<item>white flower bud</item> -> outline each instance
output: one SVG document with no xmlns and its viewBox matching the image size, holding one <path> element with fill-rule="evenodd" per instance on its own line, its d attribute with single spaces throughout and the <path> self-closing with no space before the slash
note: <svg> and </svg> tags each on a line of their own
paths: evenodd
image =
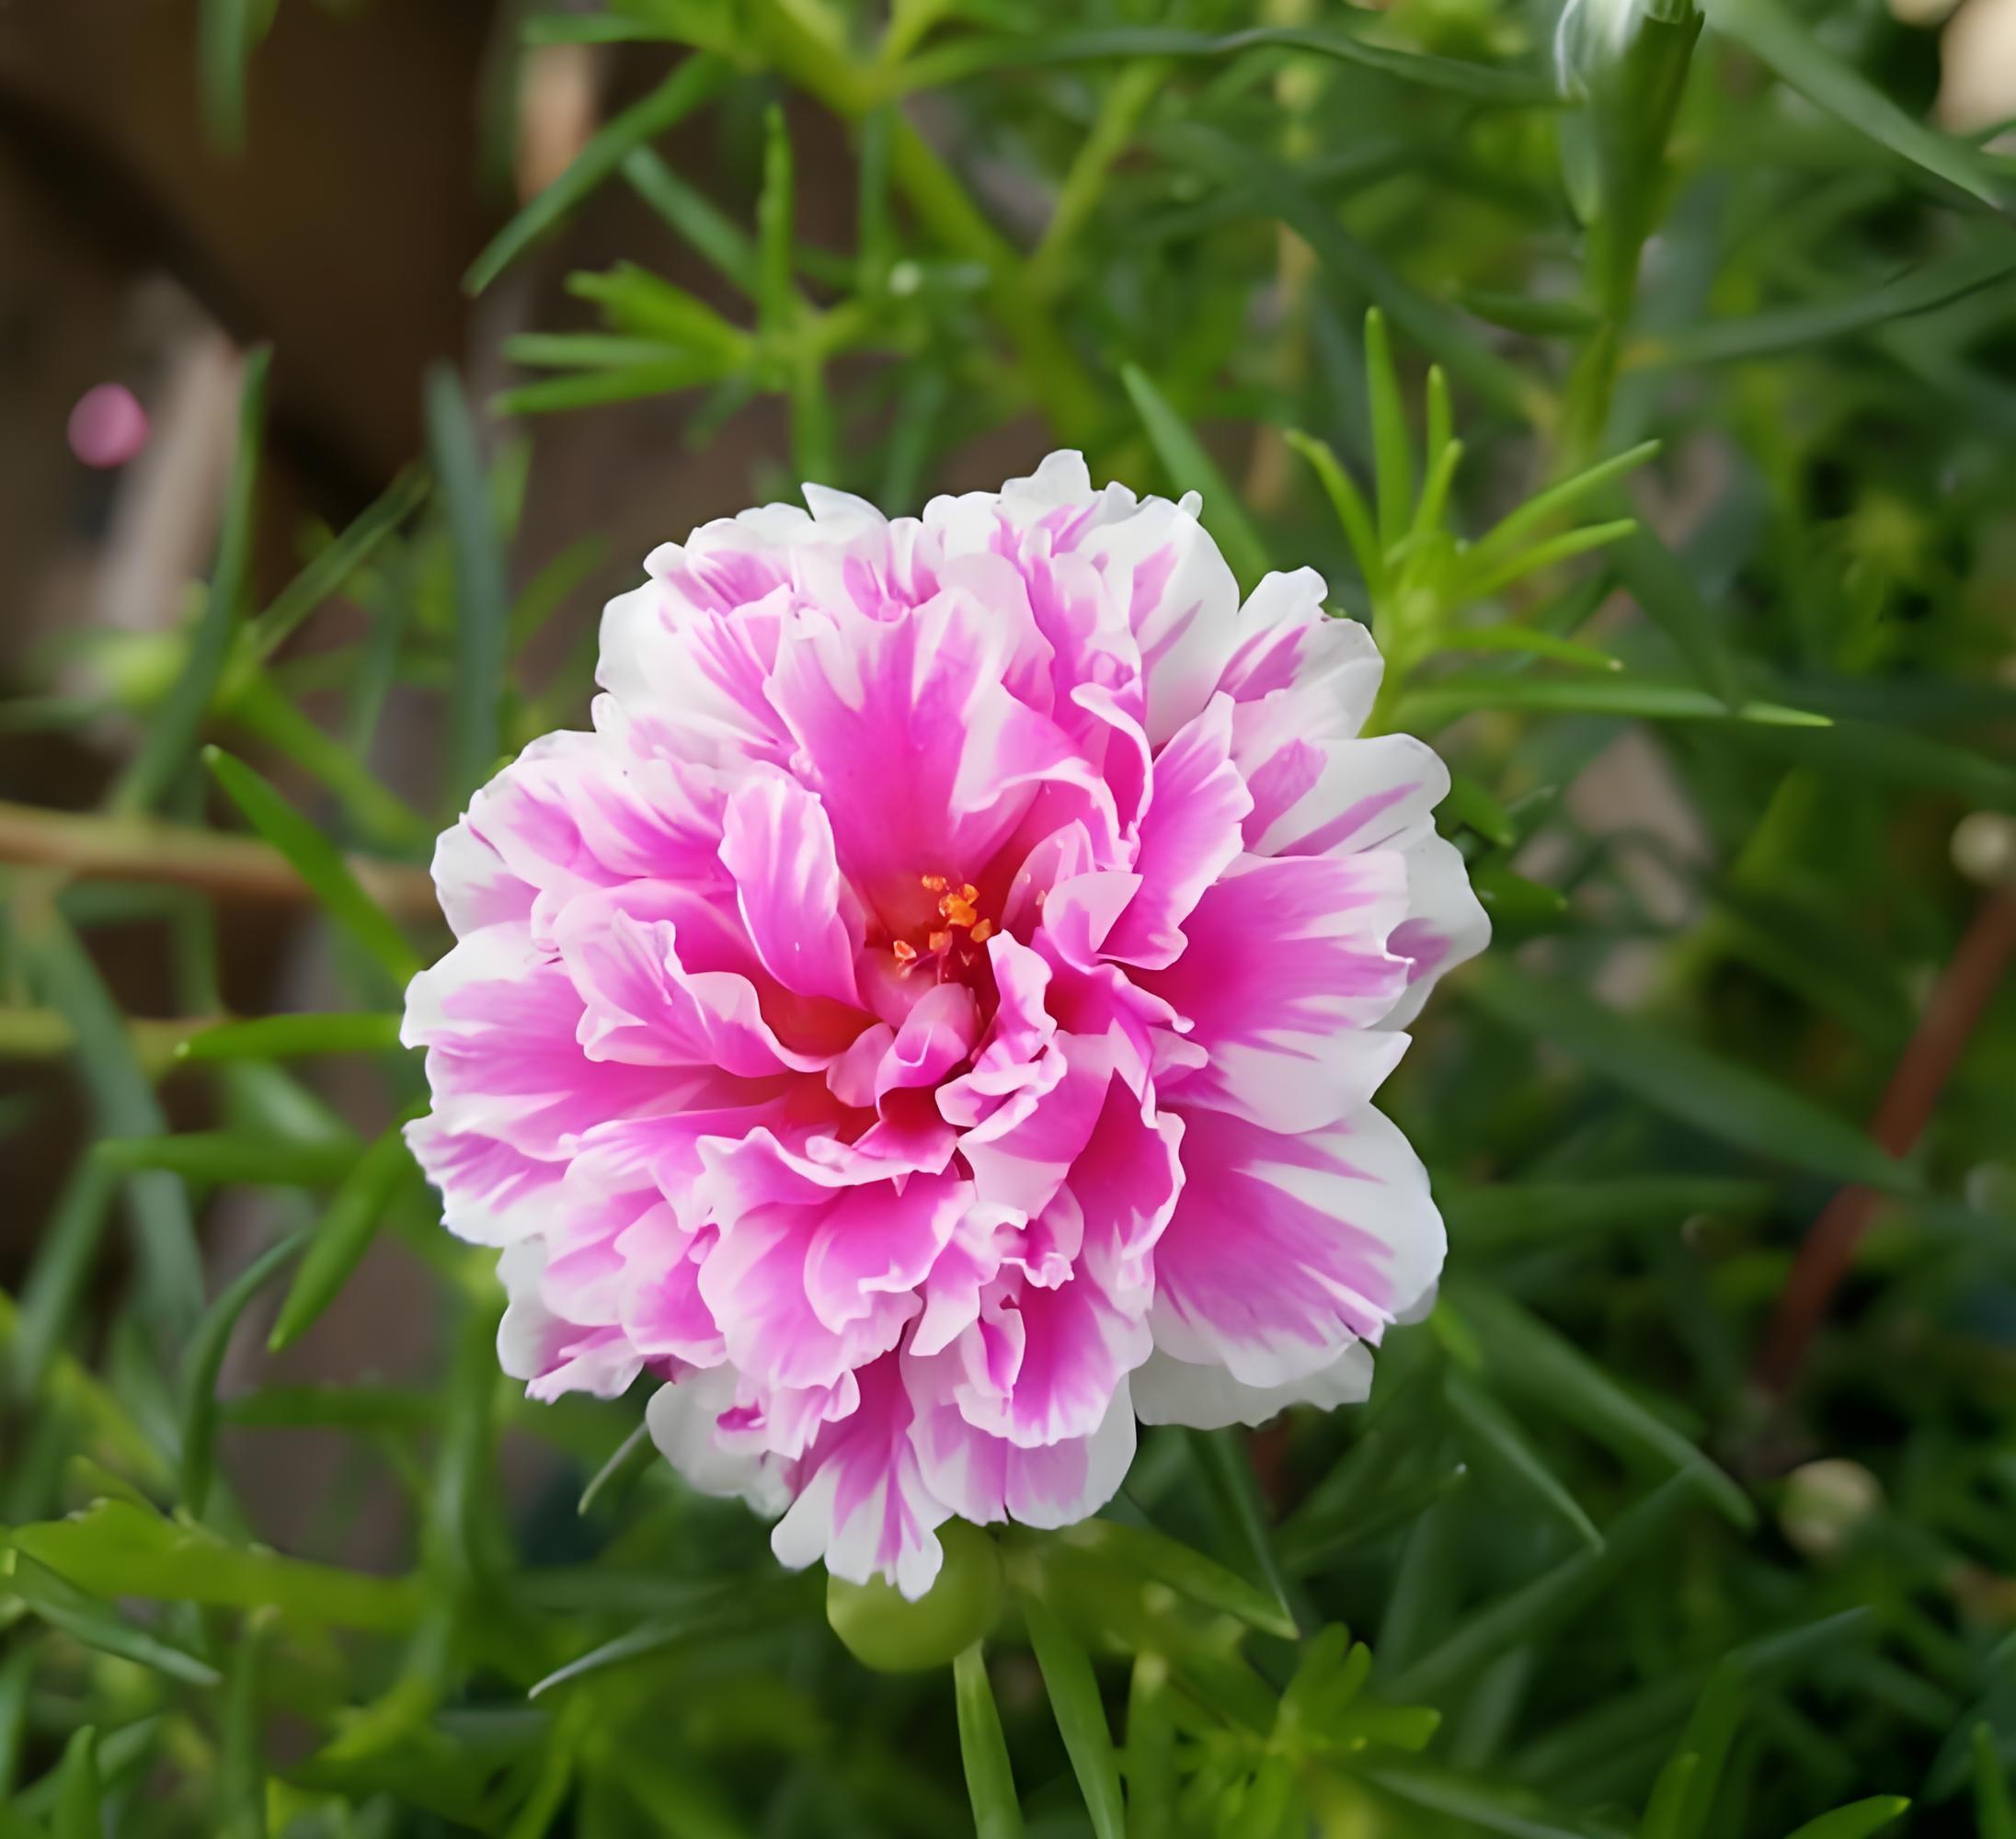
<svg viewBox="0 0 2016 1839">
<path fill-rule="evenodd" d="M 1633 42 L 1644 20 L 1652 18 L 1677 23 L 1691 18 L 1697 10 L 1693 0 L 1567 0 L 1558 21 L 1554 48 L 1558 79 L 1564 90 L 1573 96 L 1586 93 L 1591 81 L 1621 59 Z"/>
</svg>

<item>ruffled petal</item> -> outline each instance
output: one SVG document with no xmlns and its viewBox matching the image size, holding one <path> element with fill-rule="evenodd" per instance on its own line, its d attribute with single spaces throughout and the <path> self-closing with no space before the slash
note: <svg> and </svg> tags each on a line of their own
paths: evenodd
<svg viewBox="0 0 2016 1839">
<path fill-rule="evenodd" d="M 1297 1132 L 1319 1128 L 1365 1103 L 1404 1050 L 1403 1036 L 1366 1032 L 1390 1012 L 1405 987 L 1409 961 L 1390 952 L 1386 941 L 1408 914 L 1406 863 L 1396 851 L 1334 857 L 1246 859 L 1207 891 L 1185 924 L 1190 949 L 1167 971 L 1143 975 L 1140 980 L 1186 1019 L 1188 1041 L 1208 1061 L 1169 1087 L 1187 1106 L 1218 1105 L 1274 1130 Z"/>
<path fill-rule="evenodd" d="M 781 1563 L 796 1570 L 822 1559 L 830 1574 L 858 1583 L 878 1575 L 891 1579 L 905 1596 L 915 1600 L 928 1590 L 943 1562 L 943 1551 L 934 1531 L 951 1513 L 925 1487 L 911 1432 L 915 1414 L 892 1353 L 858 1371 L 859 1404 L 853 1412 L 823 1431 L 803 1458 L 800 1491 L 773 1534 L 773 1548 Z"/>
<path fill-rule="evenodd" d="M 1180 1361 L 1223 1366 L 1244 1386 L 1276 1388 L 1333 1365 L 1352 1341 L 1378 1342 L 1388 1323 L 1427 1287 L 1441 1266 L 1445 1240 L 1425 1172 L 1399 1130 L 1369 1106 L 1343 1123 L 1300 1136 L 1278 1135 L 1221 1111 L 1186 1112 L 1184 1192 L 1155 1251 L 1156 1293 L 1151 1317 L 1156 1345 Z"/>
</svg>

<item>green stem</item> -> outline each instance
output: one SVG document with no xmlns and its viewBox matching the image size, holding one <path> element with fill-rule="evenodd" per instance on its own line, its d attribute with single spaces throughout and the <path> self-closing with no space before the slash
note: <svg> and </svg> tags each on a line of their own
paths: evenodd
<svg viewBox="0 0 2016 1839">
<path fill-rule="evenodd" d="M 1109 167 L 1128 143 L 1141 116 L 1160 91 L 1171 66 L 1166 60 L 1148 59 L 1128 64 L 1108 86 L 1095 120 L 1067 172 L 1048 223 L 1024 272 L 1024 286 L 1036 300 L 1055 300 L 1067 283 L 1071 247 L 1098 202 Z"/>
<path fill-rule="evenodd" d="M 1586 241 L 1586 287 L 1599 322 L 1585 345 L 1569 381 L 1563 419 L 1565 471 L 1586 465 L 1602 448 L 1637 288 L 1643 251 L 1666 206 L 1668 175 L 1667 149 L 1703 20 L 1691 0 L 1678 0 L 1642 19 L 1631 46 L 1614 66 L 1595 75 L 1589 106 L 1597 166 L 1597 211 Z"/>
<path fill-rule="evenodd" d="M 926 230 L 950 251 L 981 265 L 989 273 L 986 303 L 1018 352 L 1032 394 L 1061 439 L 1084 445 L 1107 417 L 1100 392 L 1058 330 L 1044 302 L 1029 288 L 1023 255 L 979 211 L 955 174 L 911 123 L 899 115 L 893 123 L 889 151 L 891 177 Z M 885 100 L 886 83 L 878 72 L 864 69 L 851 55 L 838 23 L 818 0 L 761 0 L 753 10 L 757 29 L 777 71 L 852 122 Z"/>
</svg>

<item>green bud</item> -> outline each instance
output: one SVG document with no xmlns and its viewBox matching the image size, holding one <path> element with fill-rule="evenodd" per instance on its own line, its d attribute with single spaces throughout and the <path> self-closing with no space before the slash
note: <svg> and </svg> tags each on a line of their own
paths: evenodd
<svg viewBox="0 0 2016 1839">
<path fill-rule="evenodd" d="M 955 1519 L 938 1529 L 945 1558 L 938 1578 L 922 1598 L 908 1602 L 894 1586 L 877 1578 L 864 1585 L 829 1577 L 826 1609 L 830 1625 L 848 1650 L 867 1667 L 883 1672 L 922 1671 L 946 1664 L 991 1628 L 1002 1611 L 1003 1585 L 999 1549 L 982 1529 Z"/>
</svg>

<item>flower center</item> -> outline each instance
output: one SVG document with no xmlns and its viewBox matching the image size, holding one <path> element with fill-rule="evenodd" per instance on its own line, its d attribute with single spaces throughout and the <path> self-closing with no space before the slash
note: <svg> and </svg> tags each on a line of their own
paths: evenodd
<svg viewBox="0 0 2016 1839">
<path fill-rule="evenodd" d="M 978 912 L 979 889 L 969 882 L 954 886 L 944 874 L 925 874 L 919 878 L 924 893 L 936 897 L 937 922 L 923 930 L 922 942 L 899 937 L 890 945 L 901 975 L 906 977 L 928 965 L 935 968 L 938 981 L 969 973 L 982 957 L 985 942 L 996 930 L 994 922 Z"/>
</svg>

